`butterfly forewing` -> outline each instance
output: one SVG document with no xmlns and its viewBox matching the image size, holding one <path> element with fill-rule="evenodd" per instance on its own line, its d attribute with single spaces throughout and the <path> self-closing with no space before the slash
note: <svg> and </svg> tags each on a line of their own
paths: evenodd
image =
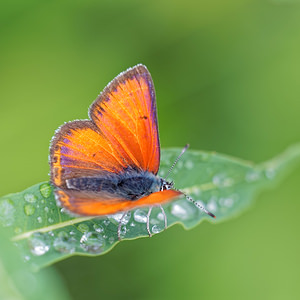
<svg viewBox="0 0 300 300">
<path fill-rule="evenodd" d="M 66 188 L 66 179 L 82 177 L 105 176 L 110 173 L 121 174 L 129 169 L 152 172 L 157 175 L 160 159 L 160 151 L 157 120 L 155 92 L 151 76 L 146 67 L 139 65 L 120 74 L 109 84 L 91 106 L 89 113 L 91 120 L 74 121 L 65 124 L 58 129 L 52 141 L 50 151 L 51 180 L 58 188 Z"/>
<path fill-rule="evenodd" d="M 129 166 L 134 166 L 141 170 L 146 170 L 157 175 L 160 159 L 160 151 L 157 120 L 156 103 L 154 87 L 150 74 L 145 66 L 139 65 L 122 73 L 111 82 L 92 105 L 90 111 L 90 116 L 96 125 L 103 134 L 111 143 L 121 156 L 125 159 Z"/>
</svg>

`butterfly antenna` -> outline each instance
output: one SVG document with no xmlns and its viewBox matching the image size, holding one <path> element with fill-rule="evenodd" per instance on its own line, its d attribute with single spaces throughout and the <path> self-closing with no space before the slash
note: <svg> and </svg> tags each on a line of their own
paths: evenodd
<svg viewBox="0 0 300 300">
<path fill-rule="evenodd" d="M 193 204 L 205 213 L 210 216 L 214 218 L 216 218 L 216 216 L 205 208 L 205 207 L 200 204 L 194 200 L 189 196 L 185 194 L 184 194 L 187 200 L 191 201 Z"/>
<path fill-rule="evenodd" d="M 168 171 L 166 176 L 165 176 L 164 180 L 168 179 L 167 178 L 170 174 L 177 163 L 182 156 L 189 147 L 189 143 L 188 145 L 187 143 L 179 155 L 176 159 L 173 164 Z"/>
</svg>

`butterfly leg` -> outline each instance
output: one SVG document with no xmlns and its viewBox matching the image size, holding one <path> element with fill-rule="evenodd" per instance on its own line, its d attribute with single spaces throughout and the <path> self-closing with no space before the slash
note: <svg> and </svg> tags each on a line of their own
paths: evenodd
<svg viewBox="0 0 300 300">
<path fill-rule="evenodd" d="M 120 240 L 121 242 L 121 230 L 122 222 L 127 213 L 127 211 L 125 211 L 119 221 L 118 226 L 117 233 L 119 242 Z"/>
<path fill-rule="evenodd" d="M 150 231 L 150 218 L 151 212 L 153 207 L 152 206 L 150 207 L 149 208 L 147 215 L 147 229 L 149 237 L 152 237 L 152 235 Z"/>
<path fill-rule="evenodd" d="M 164 218 L 164 229 L 167 229 L 167 217 L 163 208 L 160 204 L 159 206 L 160 208 Z"/>
</svg>

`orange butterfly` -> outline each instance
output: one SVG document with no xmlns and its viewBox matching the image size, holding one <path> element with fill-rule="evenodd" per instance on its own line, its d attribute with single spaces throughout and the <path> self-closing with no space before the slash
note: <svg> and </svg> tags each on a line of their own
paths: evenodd
<svg viewBox="0 0 300 300">
<path fill-rule="evenodd" d="M 72 213 L 85 216 L 102 216 L 130 210 L 139 207 L 146 206 L 150 207 L 147 220 L 147 229 L 150 236 L 149 219 L 152 207 L 161 205 L 183 194 L 183 193 L 173 188 L 173 184 L 157 176 L 160 162 L 160 148 L 158 130 L 155 92 L 151 75 L 145 66 L 138 65 L 120 74 L 111 82 L 107 86 L 91 106 L 89 110 L 90 120 L 80 120 L 67 123 L 61 126 L 56 132 L 52 140 L 50 150 L 51 181 L 56 188 L 55 195 L 60 205 Z M 120 221 L 118 231 L 118 236 L 120 240 Z M 214 216 L 202 207 L 199 207 L 212 216 Z M 164 213 L 166 225 L 166 217 Z"/>
</svg>

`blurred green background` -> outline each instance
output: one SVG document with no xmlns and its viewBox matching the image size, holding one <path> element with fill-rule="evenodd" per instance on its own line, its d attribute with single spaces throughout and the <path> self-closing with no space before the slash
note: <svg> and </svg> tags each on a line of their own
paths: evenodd
<svg viewBox="0 0 300 300">
<path fill-rule="evenodd" d="M 295 1 L 282 0 L 248 1 L 237 0 L 197 1 L 91 1 L 43 1 L 39 0 L 17 1 L 1 1 L 0 18 L 0 85 L 1 175 L 0 195 L 19 191 L 48 178 L 48 146 L 55 129 L 65 121 L 86 118 L 88 107 L 105 85 L 120 72 L 138 63 L 144 63 L 151 72 L 156 86 L 161 142 L 162 147 L 183 147 L 188 141 L 193 149 L 213 150 L 257 162 L 265 161 L 283 150 L 289 145 L 300 141 L 300 4 Z M 152 238 L 120 243 L 111 253 L 96 258 L 74 257 L 55 265 L 74 299 L 300 299 L 300 293 L 299 192 L 300 168 L 277 188 L 259 195 L 254 206 L 240 217 L 215 226 L 207 222 L 190 231 L 176 226 Z"/>
</svg>

